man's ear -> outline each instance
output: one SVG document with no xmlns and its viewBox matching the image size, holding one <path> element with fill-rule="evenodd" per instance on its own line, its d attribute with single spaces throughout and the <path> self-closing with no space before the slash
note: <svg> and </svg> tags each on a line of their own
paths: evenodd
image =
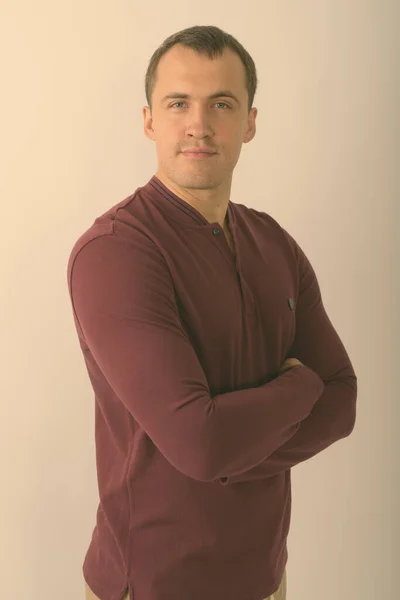
<svg viewBox="0 0 400 600">
<path fill-rule="evenodd" d="M 253 107 L 250 112 L 248 119 L 248 127 L 246 131 L 243 143 L 247 143 L 251 141 L 254 137 L 256 133 L 256 118 L 258 113 L 258 109 Z"/>
<path fill-rule="evenodd" d="M 144 132 L 146 136 L 150 139 L 154 141 L 155 140 L 154 133 L 153 125 L 153 121 L 150 108 L 148 106 L 144 106 L 142 111 L 144 120 Z"/>
</svg>

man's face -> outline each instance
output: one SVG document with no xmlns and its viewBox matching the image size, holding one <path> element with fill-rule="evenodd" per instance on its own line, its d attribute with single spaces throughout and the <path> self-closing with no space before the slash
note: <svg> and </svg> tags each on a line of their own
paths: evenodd
<svg viewBox="0 0 400 600">
<path fill-rule="evenodd" d="M 160 60 L 152 100 L 153 106 L 152 115 L 148 106 L 143 109 L 145 135 L 156 142 L 158 162 L 158 171 L 180 187 L 188 189 L 211 189 L 226 184 L 230 186 L 233 170 L 239 158 L 242 144 L 250 141 L 255 136 L 255 120 L 258 110 L 254 108 L 248 113 L 248 97 L 245 79 L 245 70 L 240 58 L 228 48 L 221 57 L 211 60 L 207 56 L 199 55 L 189 48 L 177 45 L 167 52 Z M 184 151 L 196 147 L 206 147 L 216 153 L 210 156 L 196 158 L 185 156 Z M 229 90 L 238 100 L 222 95 L 211 99 L 210 95 Z M 188 95 L 188 97 L 164 98 L 168 95 L 176 93 Z"/>
</svg>

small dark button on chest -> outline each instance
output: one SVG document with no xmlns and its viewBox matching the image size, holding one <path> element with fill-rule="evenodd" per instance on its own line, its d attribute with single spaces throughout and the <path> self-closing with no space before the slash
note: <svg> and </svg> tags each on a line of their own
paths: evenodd
<svg viewBox="0 0 400 600">
<path fill-rule="evenodd" d="M 221 232 L 222 231 L 218 228 L 214 228 L 212 232 L 214 236 L 215 235 L 219 235 Z"/>
</svg>

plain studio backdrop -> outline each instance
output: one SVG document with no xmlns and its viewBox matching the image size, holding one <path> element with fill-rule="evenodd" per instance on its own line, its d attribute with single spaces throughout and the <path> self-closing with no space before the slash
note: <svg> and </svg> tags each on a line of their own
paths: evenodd
<svg viewBox="0 0 400 600">
<path fill-rule="evenodd" d="M 82 600 L 84 595 L 81 567 L 95 521 L 98 500 L 94 448 L 94 398 L 75 331 L 66 280 L 67 259 L 77 237 L 103 212 L 149 180 L 156 170 L 155 144 L 143 134 L 144 76 L 151 54 L 169 34 L 193 25 L 216 25 L 237 37 L 254 58 L 260 81 L 254 104 L 259 110 L 255 140 L 245 145 L 234 173 L 231 200 L 269 213 L 285 227 L 303 247 L 317 272 L 326 309 L 350 356 L 358 377 L 358 417 L 353 435 L 293 469 L 293 513 L 289 541 L 288 600 L 393 600 L 398 597 L 399 483 L 398 454 L 399 395 L 395 383 L 399 375 L 399 163 L 399 45 L 400 9 L 397 0 L 329 0 L 229 2 L 152 2 L 85 0 L 60 3 L 48 0 L 0 0 L 1 108 L 0 113 L 1 293 L 0 544 L 0 597 L 15 600 Z"/>
</svg>

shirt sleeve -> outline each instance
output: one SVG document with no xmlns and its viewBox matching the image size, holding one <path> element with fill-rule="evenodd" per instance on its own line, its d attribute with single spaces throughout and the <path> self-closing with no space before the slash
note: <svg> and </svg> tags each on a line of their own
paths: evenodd
<svg viewBox="0 0 400 600">
<path fill-rule="evenodd" d="M 137 231 L 128 241 L 113 234 L 101 235 L 87 242 L 70 262 L 69 283 L 75 321 L 80 337 L 105 380 L 98 385 L 108 385 L 171 465 L 188 476 L 201 481 L 216 482 L 224 475 L 249 470 L 295 435 L 301 423 L 309 414 L 323 392 L 324 384 L 320 377 L 307 366 L 296 367 L 262 386 L 218 395 L 212 397 L 204 372 L 188 335 L 181 322 L 171 275 L 161 252 L 150 237 Z"/>
<path fill-rule="evenodd" d="M 222 485 L 270 477 L 287 470 L 296 465 L 311 458 L 337 441 L 350 435 L 355 425 L 356 414 L 357 380 L 354 370 L 347 352 L 324 308 L 319 284 L 314 269 L 304 252 L 291 236 L 283 230 L 293 249 L 297 259 L 300 285 L 296 311 L 296 335 L 288 356 L 296 358 L 309 367 L 320 376 L 326 386 L 323 393 L 307 418 L 302 421 L 296 434 L 257 465 L 251 469 L 219 480 Z"/>
</svg>

